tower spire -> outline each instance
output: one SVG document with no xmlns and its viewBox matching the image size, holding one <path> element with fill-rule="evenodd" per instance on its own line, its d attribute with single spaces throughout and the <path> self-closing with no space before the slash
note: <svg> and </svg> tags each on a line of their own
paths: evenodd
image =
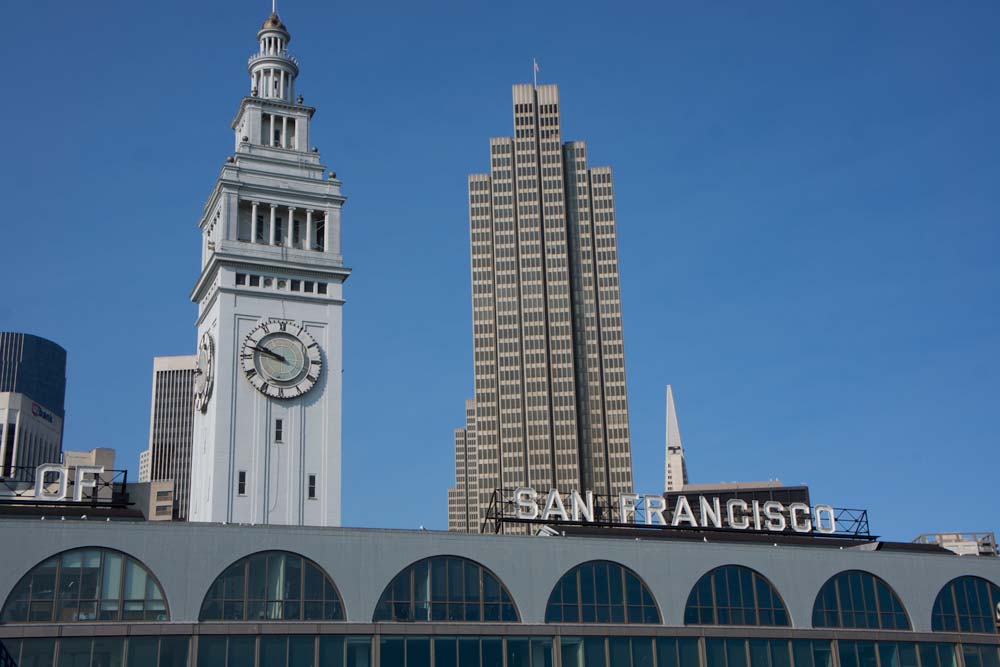
<svg viewBox="0 0 1000 667">
<path fill-rule="evenodd" d="M 258 51 L 249 58 L 248 69 L 251 79 L 251 96 L 290 102 L 294 99 L 294 83 L 299 71 L 297 61 L 288 51 L 288 44 L 291 38 L 290 34 L 276 12 L 276 0 L 272 0 L 272 12 L 264 22 L 257 34 L 259 45 Z"/>
<path fill-rule="evenodd" d="M 667 385 L 666 390 L 665 450 L 665 491 L 679 491 L 688 481 L 685 459 L 671 385 Z"/>
</svg>

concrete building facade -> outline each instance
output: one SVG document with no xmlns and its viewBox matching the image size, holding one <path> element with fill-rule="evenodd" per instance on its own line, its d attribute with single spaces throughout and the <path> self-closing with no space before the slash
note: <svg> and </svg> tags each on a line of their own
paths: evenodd
<svg viewBox="0 0 1000 667">
<path fill-rule="evenodd" d="M 616 494 L 633 490 L 623 343 L 613 179 L 609 167 L 589 167 L 585 142 L 562 142 L 558 86 L 514 85 L 512 97 L 515 136 L 490 139 L 491 172 L 469 176 L 469 199 L 479 522 L 483 519 L 495 490 L 526 486 Z"/>
<path fill-rule="evenodd" d="M 872 543 L 863 548 L 732 543 L 721 536 L 696 540 L 464 535 L 445 532 L 141 522 L 30 521 L 0 519 L 0 531 L 19 547 L 0 551 L 0 641 L 19 664 L 37 667 L 115 665 L 325 667 L 994 667 L 1000 658 L 1000 639 L 991 609 L 1000 595 L 1000 559 L 956 556 L 945 551 Z M 92 602 L 65 581 L 97 581 Z"/>
<path fill-rule="evenodd" d="M 153 361 L 152 392 L 150 415 L 150 432 L 147 453 L 140 456 L 139 481 L 173 481 L 174 519 L 184 520 L 188 519 L 190 496 L 192 461 L 195 377 L 198 369 L 198 355 L 193 355 L 155 357 Z M 143 455 L 147 458 L 148 471 L 144 478 Z"/>
<path fill-rule="evenodd" d="M 232 123 L 235 152 L 225 163 L 198 224 L 202 232 L 202 272 L 190 296 L 198 306 L 199 371 L 196 378 L 190 520 L 332 526 L 340 524 L 341 488 L 342 285 L 350 273 L 341 255 L 340 214 L 345 199 L 335 172 L 327 172 L 310 140 L 310 125 L 315 109 L 294 93 L 300 65 L 287 49 L 291 35 L 277 14 L 271 13 L 257 34 L 258 48 L 248 61 L 249 87 Z"/>
</svg>

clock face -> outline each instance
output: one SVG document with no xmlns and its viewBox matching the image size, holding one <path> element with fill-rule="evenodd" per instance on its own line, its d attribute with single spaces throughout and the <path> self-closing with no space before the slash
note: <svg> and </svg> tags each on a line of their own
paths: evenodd
<svg viewBox="0 0 1000 667">
<path fill-rule="evenodd" d="M 240 354 L 241 365 L 246 378 L 258 391 L 273 398 L 286 399 L 298 397 L 312 389 L 318 381 L 322 370 L 322 359 L 319 346 L 305 328 L 296 322 L 277 320 L 269 320 L 259 324 L 250 331 L 244 340 Z"/>
<path fill-rule="evenodd" d="M 194 381 L 194 397 L 196 409 L 206 412 L 214 382 L 214 358 L 215 354 L 213 337 L 206 331 L 199 341 L 197 364 Z"/>
</svg>

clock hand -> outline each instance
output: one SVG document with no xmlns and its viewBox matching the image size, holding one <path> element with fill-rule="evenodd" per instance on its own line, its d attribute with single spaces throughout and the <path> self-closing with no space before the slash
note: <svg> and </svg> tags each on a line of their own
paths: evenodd
<svg viewBox="0 0 1000 667">
<path fill-rule="evenodd" d="M 255 349 L 284 363 L 288 363 L 286 359 L 281 355 L 265 347 L 255 346 L 251 349 Z"/>
</svg>

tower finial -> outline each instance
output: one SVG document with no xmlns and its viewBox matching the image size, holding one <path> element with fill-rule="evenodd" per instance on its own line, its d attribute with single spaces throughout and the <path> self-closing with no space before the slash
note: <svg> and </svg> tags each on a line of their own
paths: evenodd
<svg viewBox="0 0 1000 667">
<path fill-rule="evenodd" d="M 276 0 L 272 0 L 272 13 L 276 13 Z"/>
</svg>

